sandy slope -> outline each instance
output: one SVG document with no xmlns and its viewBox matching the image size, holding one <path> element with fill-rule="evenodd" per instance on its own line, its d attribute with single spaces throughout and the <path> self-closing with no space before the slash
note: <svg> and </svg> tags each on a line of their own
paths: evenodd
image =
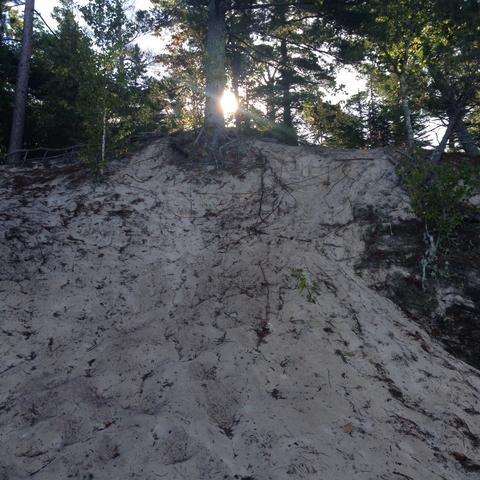
<svg viewBox="0 0 480 480">
<path fill-rule="evenodd" d="M 257 143 L 234 175 L 180 170 L 168 162 L 170 148 L 161 140 L 127 162 L 117 164 L 107 184 L 94 188 L 71 173 L 19 188 L 21 178 L 9 170 L 0 193 L 1 246 L 0 309 L 1 346 L 0 391 L 0 479 L 230 479 L 271 480 L 296 479 L 334 480 L 353 479 L 472 479 L 480 476 L 480 376 L 475 370 L 445 353 L 387 300 L 375 293 L 354 273 L 353 264 L 362 252 L 361 228 L 354 215 L 374 207 L 391 219 L 405 215 L 406 199 L 398 187 L 392 164 L 382 152 L 318 150 Z M 319 283 L 312 304 L 298 288 L 291 269 L 302 269 L 310 283 Z"/>
</svg>

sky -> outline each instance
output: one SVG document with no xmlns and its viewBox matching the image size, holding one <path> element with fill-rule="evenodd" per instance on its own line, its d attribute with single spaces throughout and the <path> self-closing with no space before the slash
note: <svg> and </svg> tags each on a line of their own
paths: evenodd
<svg viewBox="0 0 480 480">
<path fill-rule="evenodd" d="M 362 78 L 351 68 L 341 68 L 337 74 L 337 83 L 344 85 L 344 89 L 335 93 L 329 91 L 325 91 L 325 99 L 334 103 L 346 100 L 351 96 L 366 88 L 366 81 Z M 36 8 L 48 24 L 54 29 L 55 23 L 51 16 L 54 7 L 58 4 L 58 0 L 36 0 Z M 152 35 L 144 35 L 135 40 L 143 50 L 160 53 L 164 44 L 161 39 Z M 131 0 L 136 10 L 147 9 L 151 6 L 150 0 Z M 432 142 L 438 142 L 434 131 L 430 135 Z M 86 0 L 77 0 L 78 4 L 86 3 Z M 152 69 L 152 74 L 156 73 L 156 69 Z"/>
<path fill-rule="evenodd" d="M 47 23 L 53 28 L 55 27 L 55 21 L 50 17 L 54 7 L 58 4 L 58 0 L 36 0 L 35 5 L 36 10 L 40 13 Z M 151 35 L 144 35 L 137 39 L 137 42 L 143 50 L 154 51 L 158 51 L 159 39 Z M 148 9 L 151 5 L 150 0 L 131 0 L 136 10 Z M 87 2 L 84 0 L 76 0 L 76 3 L 80 5 Z"/>
<path fill-rule="evenodd" d="M 351 68 L 341 68 L 337 74 L 337 84 L 343 84 L 345 88 L 341 91 L 336 93 L 325 91 L 325 99 L 334 103 L 337 103 L 345 100 L 351 96 L 366 88 L 366 81 L 362 78 Z M 36 10 L 39 12 L 51 28 L 55 29 L 55 22 L 51 15 L 54 7 L 58 4 L 58 0 L 36 0 L 35 5 Z M 164 44 L 160 38 L 153 35 L 143 35 L 136 40 L 139 46 L 144 50 L 156 53 L 160 53 Z M 443 132 L 445 128 L 436 122 L 431 121 L 428 127 L 433 129 L 427 134 L 427 138 L 434 144 L 439 143 L 439 137 Z M 150 0 L 131 0 L 132 5 L 138 10 L 147 10 L 151 5 Z M 77 0 L 78 4 L 86 3 L 86 0 Z M 156 72 L 153 68 L 152 73 Z"/>
<path fill-rule="evenodd" d="M 335 103 L 343 101 L 362 90 L 366 88 L 366 81 L 360 77 L 352 68 L 341 68 L 337 75 L 337 82 L 345 86 L 344 90 L 336 93 L 326 92 L 325 98 L 329 101 Z M 54 7 L 58 4 L 58 0 L 36 0 L 36 9 L 53 29 L 55 28 L 55 23 L 51 16 Z M 159 38 L 152 35 L 144 35 L 137 39 L 138 45 L 144 50 L 158 53 L 161 51 L 163 42 Z M 433 121 L 430 126 L 435 129 L 428 134 L 428 138 L 435 144 L 439 141 L 438 135 L 442 134 L 445 127 L 437 126 Z M 136 10 L 147 9 L 151 6 L 150 0 L 131 0 Z M 78 5 L 84 3 L 87 0 L 77 0 Z"/>
<path fill-rule="evenodd" d="M 36 8 L 42 15 L 47 21 L 47 18 L 50 14 L 54 7 L 58 4 L 58 0 L 36 0 Z M 134 0 L 135 8 L 138 9 L 147 9 L 151 5 L 150 0 Z M 77 3 L 81 4 L 86 2 L 81 0 L 77 0 Z"/>
<path fill-rule="evenodd" d="M 332 93 L 327 93 L 327 99 L 335 103 L 344 100 L 350 96 L 365 88 L 365 81 L 357 77 L 357 74 L 351 69 L 344 68 L 340 70 L 337 76 L 337 80 L 339 84 L 344 84 L 346 88 L 344 92 Z M 36 0 L 36 9 L 53 29 L 56 23 L 51 17 L 51 13 L 54 7 L 58 4 L 58 0 Z M 158 53 L 162 47 L 162 43 L 159 38 L 152 35 L 145 35 L 136 40 L 142 49 Z M 131 0 L 137 10 L 148 9 L 151 5 L 150 0 Z M 84 0 L 77 0 L 78 5 L 86 2 Z"/>
<path fill-rule="evenodd" d="M 337 78 L 337 82 L 345 86 L 344 90 L 336 93 L 329 92 L 325 92 L 325 96 L 326 100 L 336 103 L 344 100 L 366 88 L 366 81 L 360 77 L 352 68 L 343 68 L 338 71 Z M 54 7 L 58 4 L 58 0 L 36 0 L 36 9 L 50 26 L 55 30 L 55 21 L 50 17 Z M 159 53 L 165 44 L 159 38 L 152 35 L 145 35 L 135 40 L 143 50 Z M 438 136 L 443 133 L 444 127 L 431 122 L 430 127 L 435 129 L 426 136 L 435 144 L 439 141 Z M 131 0 L 136 10 L 147 9 L 151 6 L 150 0 Z M 86 3 L 86 0 L 77 0 L 78 4 Z"/>
</svg>

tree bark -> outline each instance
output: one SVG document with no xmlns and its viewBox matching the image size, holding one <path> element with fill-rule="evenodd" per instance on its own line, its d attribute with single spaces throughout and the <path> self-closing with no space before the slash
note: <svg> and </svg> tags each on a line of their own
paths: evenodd
<svg viewBox="0 0 480 480">
<path fill-rule="evenodd" d="M 476 92 L 474 83 L 466 85 L 464 91 L 459 91 L 452 85 L 448 81 L 443 73 L 438 70 L 435 66 L 429 66 L 429 72 L 434 80 L 436 89 L 440 92 L 442 102 L 446 112 L 449 117 L 449 124 L 445 133 L 449 133 L 449 138 L 455 133 L 460 143 L 463 147 L 467 155 L 474 157 L 480 156 L 480 150 L 473 137 L 468 130 L 464 122 L 464 118 L 468 103 L 474 96 Z M 443 149 L 436 157 L 439 161 L 443 153 Z M 453 124 L 450 119 L 454 119 Z"/>
<path fill-rule="evenodd" d="M 250 100 L 249 93 L 248 85 L 246 85 L 245 88 L 245 96 L 243 104 L 244 109 L 242 117 L 243 117 L 243 127 L 245 132 L 248 132 L 250 129 L 250 116 L 249 111 L 250 107 L 249 100 Z"/>
<path fill-rule="evenodd" d="M 105 107 L 104 109 L 102 123 L 102 135 L 101 156 L 101 172 L 102 174 L 106 163 L 106 138 L 107 116 L 107 111 Z"/>
<path fill-rule="evenodd" d="M 239 92 L 240 76 L 240 62 L 238 57 L 234 57 L 234 60 L 231 67 L 232 71 L 232 87 L 235 98 L 237 102 L 237 109 L 235 113 L 235 127 L 237 131 L 240 131 L 242 127 L 243 114 Z"/>
<path fill-rule="evenodd" d="M 459 118 L 459 114 L 460 113 L 456 112 L 449 116 L 449 121 L 447 127 L 441 140 L 438 146 L 436 147 L 431 156 L 431 161 L 434 163 L 440 163 L 449 140 L 457 125 Z"/>
<path fill-rule="evenodd" d="M 457 123 L 455 130 L 458 137 L 460 143 L 464 149 L 466 154 L 471 157 L 476 157 L 480 156 L 480 150 L 473 137 L 467 128 L 462 118 Z"/>
<path fill-rule="evenodd" d="M 225 128 L 224 114 L 221 107 L 221 100 L 225 87 L 226 48 L 225 5 L 225 0 L 209 0 L 208 13 L 207 39 L 206 46 L 207 53 L 206 68 L 206 100 L 204 126 L 204 132 L 208 148 L 214 150 L 217 146 L 221 138 L 224 134 Z"/>
<path fill-rule="evenodd" d="M 273 80 L 268 86 L 269 96 L 266 100 L 266 116 L 269 122 L 271 127 L 273 127 L 276 121 L 277 106 L 275 96 L 275 85 Z"/>
<path fill-rule="evenodd" d="M 288 51 L 286 39 L 282 39 L 280 44 L 281 64 L 282 65 L 281 70 L 282 98 L 283 120 L 283 124 L 287 129 L 293 128 L 292 114 L 291 107 L 291 95 L 290 91 L 291 85 L 291 73 L 288 67 Z"/>
<path fill-rule="evenodd" d="M 27 102 L 30 62 L 32 51 L 33 21 L 34 17 L 34 0 L 26 0 L 24 11 L 24 23 L 22 45 L 18 67 L 15 95 L 15 99 L 10 136 L 8 155 L 10 160 L 16 162 L 19 158 L 19 154 L 18 150 L 22 149 L 25 123 L 26 106 Z"/>
<path fill-rule="evenodd" d="M 280 72 L 281 78 L 280 80 L 282 92 L 282 111 L 283 109 L 282 125 L 287 143 L 297 144 L 297 136 L 296 131 L 293 125 L 291 89 L 292 81 L 292 72 L 289 63 L 289 59 L 288 48 L 286 38 L 281 38 L 280 43 Z M 279 21 L 282 26 L 286 24 L 287 18 L 286 20 L 287 7 L 284 6 L 280 6 L 276 8 Z"/>
<path fill-rule="evenodd" d="M 400 94 L 406 132 L 407 138 L 407 150 L 409 155 L 411 155 L 413 151 L 414 143 L 414 135 L 413 130 L 411 113 L 409 105 L 408 96 L 408 90 L 406 76 L 404 72 L 399 74 L 400 90 Z"/>
</svg>

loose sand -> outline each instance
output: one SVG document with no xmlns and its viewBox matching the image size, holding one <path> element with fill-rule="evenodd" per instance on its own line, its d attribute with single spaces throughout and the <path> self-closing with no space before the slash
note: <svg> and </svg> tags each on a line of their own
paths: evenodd
<svg viewBox="0 0 480 480">
<path fill-rule="evenodd" d="M 407 200 L 399 185 L 391 160 L 381 151 L 347 151 L 292 147 L 260 142 L 251 145 L 251 154 L 231 173 L 181 169 L 172 162 L 172 149 L 161 139 L 127 161 L 117 162 L 107 182 L 96 187 L 72 173 L 47 176 L 48 170 L 4 169 L 0 197 L 0 331 L 0 479 L 54 480 L 75 479 L 258 480 L 402 480 L 473 479 L 480 476 L 480 377 L 477 371 L 445 352 L 389 301 L 367 286 L 352 268 L 363 252 L 362 231 L 356 213 L 377 210 L 387 221 L 406 217 Z M 294 269 L 306 280 L 308 288 L 300 292 Z"/>
</svg>

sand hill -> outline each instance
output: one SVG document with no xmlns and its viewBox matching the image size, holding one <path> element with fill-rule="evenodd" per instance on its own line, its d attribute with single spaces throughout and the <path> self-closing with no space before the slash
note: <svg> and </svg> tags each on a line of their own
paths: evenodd
<svg viewBox="0 0 480 480">
<path fill-rule="evenodd" d="M 106 182 L 96 186 L 75 167 L 4 168 L 0 196 L 1 241 L 0 308 L 0 479 L 54 480 L 75 479 L 258 480 L 438 480 L 475 479 L 480 475 L 480 374 L 475 369 L 452 356 L 355 270 L 365 250 L 363 218 L 366 212 L 379 212 L 387 225 L 409 219 L 408 200 L 399 185 L 393 161 L 384 151 L 347 151 L 253 142 L 245 146 L 245 156 L 221 172 L 211 168 L 190 168 L 176 157 L 167 139 L 159 139 L 131 158 L 114 163 Z"/>
</svg>

